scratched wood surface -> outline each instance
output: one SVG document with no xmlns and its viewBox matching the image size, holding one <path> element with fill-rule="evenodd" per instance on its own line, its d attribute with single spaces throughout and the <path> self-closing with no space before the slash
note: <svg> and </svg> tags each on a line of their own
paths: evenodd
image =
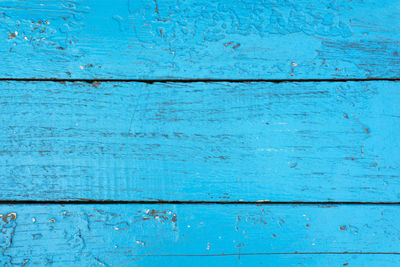
<svg viewBox="0 0 400 267">
<path fill-rule="evenodd" d="M 148 78 L 202 78 L 223 79 L 264 78 L 268 79 L 309 78 L 361 78 L 376 77 L 399 78 L 400 68 L 399 52 L 400 29 L 400 2 L 391 0 L 317 1 L 312 0 L 278 1 L 273 0 L 259 1 L 248 0 L 240 1 L 201 1 L 189 0 L 183 1 L 119 0 L 111 2 L 104 0 L 51 0 L 45 1 L 33 0 L 27 1 L 9 0 L 0 2 L 0 49 L 2 65 L 0 78 Z"/>
<path fill-rule="evenodd" d="M 0 262 L 20 266 L 24 263 L 33 266 L 44 266 L 49 263 L 59 266 L 74 263 L 80 266 L 172 266 L 173 262 L 179 266 L 198 265 L 202 263 L 213 266 L 217 263 L 251 266 L 263 263 L 268 266 L 296 266 L 304 264 L 308 266 L 366 266 L 364 262 L 381 263 L 387 266 L 400 261 L 400 230 L 398 226 L 399 217 L 398 206 L 367 205 L 331 206 L 301 205 L 297 206 L 277 205 L 229 205 L 178 205 L 131 205 L 13 205 L 0 207 L 2 240 L 0 247 L 2 255 Z"/>
<path fill-rule="evenodd" d="M 0 232 L 0 266 L 227 266 L 400 266 L 400 167 L 400 85 L 400 1 L 378 0 L 287 0 L 198 1 L 192 0 L 46 0 L 0 0 Z"/>
<path fill-rule="evenodd" d="M 400 126 L 400 87 L 398 82 L 375 82 L 305 83 L 159 83 L 154 84 L 136 83 L 102 83 L 0 82 L 0 117 L 3 130 L 0 134 L 0 188 L 0 200 L 69 200 L 84 199 L 109 200 L 230 201 L 400 201 L 399 169 L 400 160 L 398 150 Z"/>
</svg>

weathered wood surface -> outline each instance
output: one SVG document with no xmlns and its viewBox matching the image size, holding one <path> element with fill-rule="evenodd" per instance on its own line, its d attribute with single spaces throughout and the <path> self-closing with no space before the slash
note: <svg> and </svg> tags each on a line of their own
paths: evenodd
<svg viewBox="0 0 400 267">
<path fill-rule="evenodd" d="M 399 169 L 400 119 L 400 85 L 396 82 L 294 83 L 160 83 L 153 84 L 137 83 L 104 83 L 0 82 L 0 109 L 2 130 L 0 134 L 0 200 L 71 200 L 81 199 L 110 200 L 247 201 L 400 201 Z"/>
<path fill-rule="evenodd" d="M 223 78 L 227 79 L 260 78 L 274 79 L 335 78 L 400 77 L 399 45 L 400 37 L 400 1 L 387 0 L 321 1 L 310 0 L 280 1 L 271 0 L 263 1 L 246 0 L 242 1 L 202 1 L 188 0 L 184 1 L 120 0 L 111 2 L 104 0 L 56 0 L 42 1 L 36 0 L 24 1 L 13 0 L 0 2 L 0 59 L 3 66 L 0 70 L 0 77 L 7 78 L 169 78 Z"/>
<path fill-rule="evenodd" d="M 268 266 L 293 266 L 299 264 L 309 266 L 347 266 L 366 266 L 365 263 L 379 263 L 395 266 L 400 265 L 400 249 L 399 206 L 363 205 L 329 206 L 302 205 L 298 206 L 275 205 L 68 205 L 2 205 L 0 209 L 2 216 L 0 223 L 2 233 L 0 245 L 2 264 L 9 263 L 18 267 L 24 262 L 29 266 L 40 266 L 51 263 L 59 267 L 73 262 L 79 266 L 176 266 L 183 266 L 207 263 L 219 262 L 226 265 L 230 262 L 236 265 L 252 266 L 262 262 Z"/>
</svg>

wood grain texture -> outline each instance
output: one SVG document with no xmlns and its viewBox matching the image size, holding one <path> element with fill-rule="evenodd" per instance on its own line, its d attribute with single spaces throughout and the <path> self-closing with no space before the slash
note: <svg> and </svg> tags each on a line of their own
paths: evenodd
<svg viewBox="0 0 400 267">
<path fill-rule="evenodd" d="M 28 1 L 8 0 L 0 3 L 0 59 L 4 67 L 0 69 L 0 77 L 7 78 L 145 78 L 149 79 L 170 78 L 254 79 L 258 78 L 275 79 L 339 78 L 400 77 L 399 43 L 400 37 L 400 1 L 387 0 L 321 1 L 307 0 L 285 1 L 266 0 L 220 1 L 170 0 L 166 1 L 136 0 L 119 0 L 111 2 L 104 0 L 50 0 L 46 1 L 32 0 Z"/>
<path fill-rule="evenodd" d="M 2 262 L 20 266 L 24 262 L 28 265 L 36 266 L 51 263 L 59 267 L 72 262 L 78 266 L 156 266 L 177 264 L 181 266 L 191 262 L 195 266 L 216 261 L 225 264 L 229 263 L 254 265 L 263 262 L 271 266 L 294 265 L 299 264 L 318 266 L 323 263 L 329 266 L 342 266 L 347 262 L 355 265 L 367 261 L 398 265 L 400 261 L 400 251 L 399 206 L 352 205 L 340 206 L 328 206 L 302 205 L 298 206 L 276 205 L 154 205 L 13 205 L 0 207 L 2 217 L 0 221 Z"/>
<path fill-rule="evenodd" d="M 136 83 L 108 83 L 0 82 L 0 118 L 1 122 L 0 143 L 0 200 L 76 200 L 83 199 L 108 200 L 230 201 L 400 201 L 399 175 L 400 87 L 398 82 L 293 83 L 158 83 L 154 84 Z"/>
</svg>

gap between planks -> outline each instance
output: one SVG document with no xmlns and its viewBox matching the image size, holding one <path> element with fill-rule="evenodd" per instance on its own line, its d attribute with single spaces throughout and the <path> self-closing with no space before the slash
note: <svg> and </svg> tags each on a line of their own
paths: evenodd
<svg viewBox="0 0 400 267">
<path fill-rule="evenodd" d="M 232 253 L 210 254 L 157 254 L 145 255 L 143 256 L 160 257 L 209 257 L 232 256 L 247 256 L 268 255 L 347 255 L 345 254 L 352 255 L 399 255 L 400 257 L 400 252 L 281 252 L 272 253 L 274 252 L 270 253 Z"/>
<path fill-rule="evenodd" d="M 194 204 L 202 205 L 206 204 L 219 205 L 400 205 L 400 202 L 364 202 L 346 201 L 342 202 L 338 201 L 274 201 L 170 201 L 166 200 L 148 201 L 139 201 L 131 200 L 133 201 L 115 200 L 97 200 L 83 199 L 81 200 L 0 200 L 0 205 L 7 204 L 48 204 L 59 205 L 78 204 L 82 205 L 89 204 L 97 204 L 101 205 L 108 204 L 171 204 L 179 205 Z"/>
<path fill-rule="evenodd" d="M 88 83 L 101 82 L 133 82 L 153 84 L 154 83 L 213 83 L 218 82 L 241 83 L 266 82 L 273 83 L 279 83 L 302 82 L 354 82 L 377 81 L 400 81 L 400 78 L 377 78 L 373 77 L 369 78 L 363 78 L 323 79 L 94 79 L 67 79 L 45 78 L 6 78 L 2 77 L 0 81 L 14 81 L 37 82 L 84 82 Z"/>
</svg>

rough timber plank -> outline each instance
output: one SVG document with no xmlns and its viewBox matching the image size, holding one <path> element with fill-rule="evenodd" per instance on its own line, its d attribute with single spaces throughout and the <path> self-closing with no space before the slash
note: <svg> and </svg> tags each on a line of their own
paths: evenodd
<svg viewBox="0 0 400 267">
<path fill-rule="evenodd" d="M 261 200 L 284 201 L 400 201 L 399 167 L 400 121 L 400 84 L 395 82 L 297 83 L 158 83 L 154 84 L 134 83 L 106 83 L 0 82 L 0 189 L 0 200 L 68 200 L 73 199 L 120 200 L 237 201 L 257 201 Z"/>
<path fill-rule="evenodd" d="M 388 0 L 319 1 L 311 0 L 282 1 L 270 0 L 219 1 L 175 0 L 156 1 L 148 0 L 118 0 L 111 2 L 104 0 L 68 0 L 29 1 L 9 0 L 0 2 L 0 58 L 1 62 L 0 77 L 13 78 L 175 78 L 221 78 L 230 79 L 253 78 L 299 78 L 335 78 L 400 77 L 399 43 L 400 39 L 400 1 Z"/>
<path fill-rule="evenodd" d="M 399 206 L 351 205 L 342 206 L 234 205 L 69 205 L 65 206 L 53 205 L 5 205 L 0 207 L 1 221 L 0 244 L 1 262 L 19 266 L 23 263 L 33 266 L 43 266 L 48 262 L 60 267 L 73 263 L 77 266 L 176 266 L 184 266 L 191 262 L 195 266 L 217 262 L 225 266 L 229 264 L 250 266 L 263 262 L 272 266 L 293 266 L 299 264 L 310 266 L 358 266 L 380 262 L 388 266 L 396 266 L 400 264 L 400 251 Z"/>
</svg>

